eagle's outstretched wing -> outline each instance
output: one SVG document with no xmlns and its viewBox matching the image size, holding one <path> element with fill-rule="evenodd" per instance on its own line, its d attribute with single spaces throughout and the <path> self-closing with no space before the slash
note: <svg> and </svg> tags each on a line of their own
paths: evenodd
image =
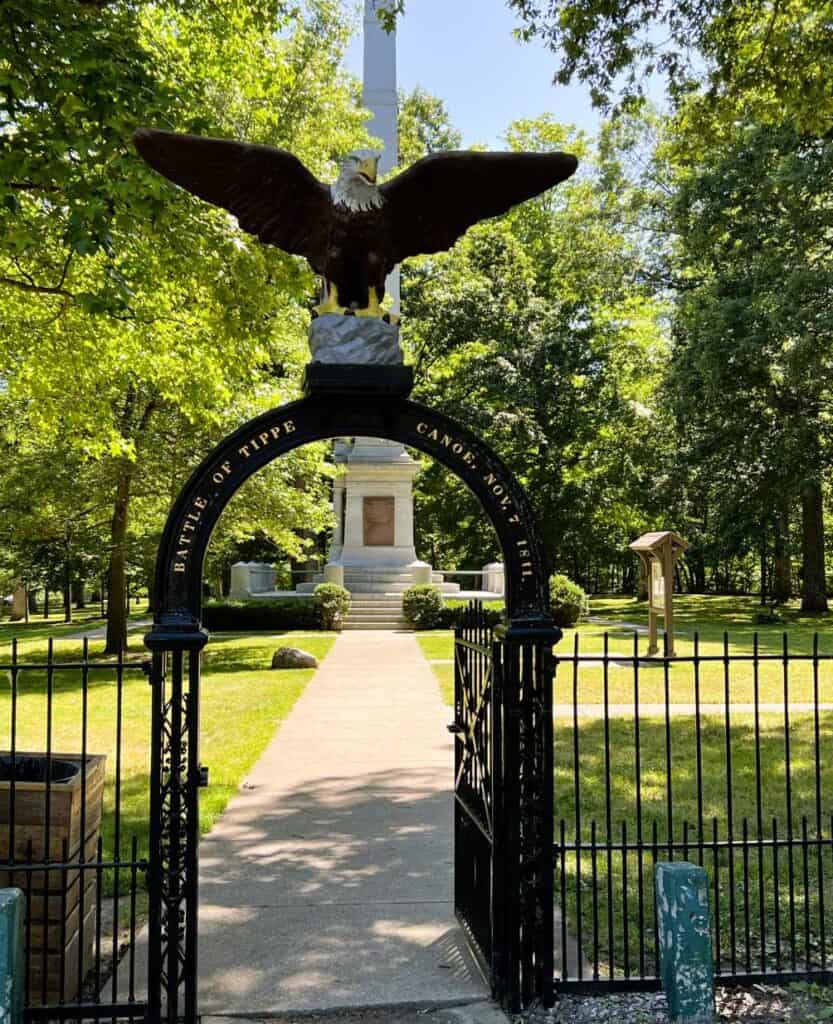
<svg viewBox="0 0 833 1024">
<path fill-rule="evenodd" d="M 513 206 L 537 195 L 569 177 L 577 167 L 576 157 L 565 153 L 485 153 L 470 151 L 450 151 L 430 155 L 417 162 L 404 172 L 381 186 L 391 216 L 396 263 L 411 255 L 432 253 L 448 249 L 471 226 L 481 220 L 504 213 Z"/>
<path fill-rule="evenodd" d="M 331 200 L 329 188 L 323 184 L 291 153 L 272 147 L 151 129 L 141 129 L 134 134 L 135 146 L 149 165 L 186 190 L 231 212 L 244 230 L 256 235 L 261 241 L 274 244 L 288 252 L 304 256 L 316 267 L 324 260 Z"/>
</svg>

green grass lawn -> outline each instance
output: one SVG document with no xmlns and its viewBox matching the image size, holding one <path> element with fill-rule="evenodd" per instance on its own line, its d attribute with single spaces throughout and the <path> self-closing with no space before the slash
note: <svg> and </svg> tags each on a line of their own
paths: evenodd
<svg viewBox="0 0 833 1024">
<path fill-rule="evenodd" d="M 33 615 L 29 623 L 0 620 L 0 664 L 9 660 L 12 639 L 17 639 L 19 655 L 35 661 L 46 654 L 48 640 L 52 637 L 60 657 L 67 661 L 70 657 L 77 657 L 81 650 L 80 641 L 74 644 L 66 639 L 76 634 L 105 628 L 106 621 L 96 607 L 73 612 L 74 618 L 72 623 L 64 623 L 62 614 L 51 615 L 46 621 L 39 615 Z M 133 610 L 128 618 L 128 626 L 149 620 L 151 614 L 143 610 Z M 143 630 L 131 637 L 131 649 L 137 654 L 145 649 L 135 643 L 136 637 L 140 640 Z M 103 640 L 91 640 L 90 645 L 92 651 L 103 649 Z"/>
<path fill-rule="evenodd" d="M 563 705 L 604 703 L 605 697 L 612 704 L 664 704 L 667 687 L 671 703 L 694 704 L 698 691 L 701 703 L 723 703 L 727 690 L 727 676 L 722 660 L 702 662 L 696 675 L 692 663 L 684 661 L 670 665 L 667 676 L 661 663 L 649 663 L 643 658 L 635 672 L 634 654 L 644 655 L 648 646 L 645 635 L 635 635 L 632 627 L 647 625 L 647 605 L 624 596 L 592 598 L 590 618 L 604 621 L 581 622 L 577 629 L 568 629 L 555 649 L 556 657 L 569 658 L 576 653 L 591 659 L 590 663 L 562 662 L 555 677 L 554 703 Z M 682 596 L 675 599 L 676 654 L 683 659 L 694 654 L 696 632 L 699 655 L 721 659 L 726 649 L 731 654 L 751 655 L 756 648 L 761 658 L 757 665 L 757 690 L 760 701 L 781 704 L 786 693 L 781 657 L 786 635 L 789 653 L 807 655 L 813 652 L 814 634 L 818 633 L 818 652 L 823 655 L 833 655 L 833 617 L 802 616 L 794 606 L 784 610 L 782 625 L 755 625 L 754 617 L 759 608 L 755 598 Z M 453 632 L 448 630 L 418 634 L 419 643 L 437 675 L 445 701 L 453 703 L 453 665 L 449 663 L 453 658 Z M 729 703 L 750 703 L 755 699 L 756 669 L 752 662 L 733 662 L 728 673 Z M 813 702 L 816 678 L 812 661 L 790 663 L 787 692 L 790 702 Z M 833 661 L 819 661 L 819 701 L 833 703 Z M 592 663 L 592 655 L 599 657 L 606 651 L 623 659 L 610 665 L 606 676 L 602 666 Z"/>
<path fill-rule="evenodd" d="M 792 709 L 787 732 L 783 713 L 762 712 L 756 737 L 754 717 L 736 708 L 729 717 L 731 771 L 727 762 L 727 726 L 724 714 L 703 714 L 698 741 L 695 715 L 676 714 L 667 725 L 663 713 L 642 710 L 638 732 L 632 713 L 605 720 L 587 714 L 558 716 L 555 722 L 555 839 L 559 841 L 562 818 L 567 848 L 555 882 L 559 903 L 563 876 L 566 919 L 574 936 L 580 932 L 585 955 L 620 977 L 639 968 L 639 933 L 644 936 L 647 971 L 652 971 L 655 952 L 652 890 L 654 858 L 667 859 L 667 836 L 680 843 L 688 823 L 689 859 L 702 859 L 710 878 L 712 905 L 717 906 L 721 961 L 728 966 L 733 947 L 738 967 L 745 967 L 747 928 L 753 968 L 765 959 L 767 968 L 791 966 L 790 938 L 794 935 L 799 970 L 808 957 L 818 964 L 822 892 L 826 915 L 833 906 L 833 852 L 829 766 L 833 758 L 833 711 L 819 713 L 817 748 L 815 716 Z M 691 655 L 697 630 L 700 654 L 723 654 L 724 632 L 729 632 L 729 655 L 753 653 L 768 654 L 781 653 L 785 630 L 791 653 L 810 653 L 817 630 L 820 652 L 833 653 L 833 629 L 826 618 L 802 617 L 795 608 L 785 611 L 783 626 L 755 626 L 755 599 L 684 597 L 677 599 L 678 656 Z M 664 704 L 666 691 L 672 703 L 693 704 L 697 681 L 701 703 L 723 703 L 727 679 L 722 661 L 701 664 L 697 680 L 690 662 L 664 667 L 640 664 L 637 676 L 630 660 L 605 672 L 600 666 L 561 664 L 555 681 L 555 704 L 622 704 Z M 605 622 L 584 622 L 566 633 L 555 654 L 600 655 L 606 647 L 611 654 L 633 654 L 634 637 L 628 624 L 645 625 L 646 608 L 627 597 L 593 599 L 590 615 Z M 824 844 L 805 853 L 779 846 L 776 858 L 770 845 L 733 853 L 710 845 L 715 824 L 720 841 L 727 839 L 730 809 L 734 836 L 757 835 L 758 788 L 763 836 L 771 838 L 773 817 L 782 841 L 790 821 L 794 836 L 801 837 L 805 815 L 809 839 L 821 834 Z M 435 671 L 446 703 L 453 704 L 453 635 L 450 630 L 418 634 L 419 645 Z M 782 703 L 785 695 L 783 663 L 760 661 L 757 678 L 760 701 Z M 729 703 L 735 705 L 753 700 L 755 680 L 752 664 L 733 662 L 728 671 Z M 813 663 L 792 662 L 786 692 L 790 702 L 811 702 L 814 695 Z M 833 704 L 833 662 L 819 662 L 818 678 L 819 701 Z M 605 847 L 605 840 L 634 842 L 639 828 L 648 849 L 641 855 Z M 790 741 L 789 814 L 787 810 L 786 741 Z M 816 804 L 816 759 L 822 768 L 821 800 Z M 791 914 L 787 896 L 791 872 L 796 902 Z M 641 907 L 637 897 L 641 869 L 644 895 Z M 637 636 L 638 652 L 645 653 L 646 637 Z M 696 846 L 700 833 L 708 841 L 703 848 Z M 659 846 L 651 850 L 654 826 Z M 821 806 L 821 833 L 815 815 Z M 585 848 L 574 849 L 577 835 Z"/>
<path fill-rule="evenodd" d="M 209 830 L 313 675 L 313 670 L 270 670 L 273 649 L 283 645 L 297 645 L 322 659 L 334 642 L 334 634 L 313 635 L 214 633 L 204 653 L 201 689 L 200 760 L 210 768 L 210 783 L 200 797 L 200 825 L 202 832 Z M 137 836 L 141 855 L 148 850 L 150 735 L 150 687 L 143 671 L 125 671 L 122 692 L 120 848 L 123 856 L 129 855 L 131 836 Z M 105 860 L 114 849 L 116 822 L 115 818 L 118 686 L 115 672 L 111 668 L 91 670 L 88 701 L 87 751 L 108 755 L 102 833 Z M 53 677 L 52 752 L 79 752 L 82 744 L 82 695 L 79 670 L 56 670 Z M 47 741 L 46 674 L 41 668 L 21 671 L 18 690 L 17 750 L 45 750 Z M 35 625 L 19 645 L 23 664 L 44 660 L 48 640 Z M 66 634 L 85 627 L 76 624 L 70 628 L 58 627 L 59 637 L 54 641 L 56 658 L 65 662 L 81 655 L 81 641 L 66 639 Z M 8 682 L 0 695 L 4 735 L 0 743 L 7 750 L 10 744 L 10 692 Z M 140 632 L 130 635 L 128 658 L 138 663 L 146 654 Z M 103 640 L 90 641 L 91 660 L 102 662 Z M 0 650 L 0 662 L 8 661 L 8 642 Z"/>
<path fill-rule="evenodd" d="M 761 964 L 761 946 L 771 970 L 776 954 L 776 913 L 783 967 L 789 966 L 789 937 L 795 937 L 799 968 L 809 954 L 817 965 L 821 907 L 818 894 L 823 890 L 826 915 L 833 904 L 833 848 L 831 844 L 831 790 L 827 768 L 833 755 L 833 712 L 820 713 L 818 755 L 822 767 L 821 830 L 817 830 L 815 720 L 812 714 L 792 715 L 789 725 L 790 760 L 788 813 L 785 728 L 782 715 L 761 715 L 756 751 L 754 716 L 735 714 L 730 723 L 731 772 L 727 760 L 726 727 L 723 716 L 709 715 L 701 718 L 699 773 L 695 716 L 672 717 L 668 731 L 664 718 L 650 717 L 639 723 L 639 763 L 634 717 L 604 720 L 555 721 L 555 838 L 559 841 L 562 819 L 567 848 L 564 862 L 566 907 L 573 935 L 579 930 L 578 893 L 582 894 L 582 945 L 589 959 L 594 951 L 593 920 L 598 920 L 598 952 L 602 966 L 612 964 L 621 978 L 627 960 L 633 971 L 640 929 L 644 935 L 650 968 L 655 949 L 652 886 L 654 859 L 668 860 L 667 839 L 682 843 L 688 825 L 688 860 L 702 859 L 710 879 L 712 908 L 719 907 L 722 962 L 729 964 L 733 921 L 737 963 L 745 960 L 745 894 L 748 898 L 752 966 Z M 728 838 L 730 808 L 734 838 L 758 836 L 757 762 L 760 766 L 760 810 L 763 838 L 772 839 L 774 818 L 781 841 L 787 836 L 789 821 L 796 838 L 806 826 L 808 838 L 822 837 L 823 846 L 804 852 L 780 846 L 776 859 L 770 846 L 753 847 L 746 853 L 710 846 L 716 832 L 720 842 Z M 646 894 L 641 910 L 638 900 L 639 857 L 636 852 L 606 851 L 605 840 L 635 842 L 638 826 L 648 847 L 641 860 Z M 796 897 L 795 922 L 791 918 L 788 899 L 790 870 Z M 580 834 L 585 852 L 575 851 L 576 835 Z M 594 831 L 598 848 L 595 858 L 590 849 Z M 655 827 L 658 844 L 656 852 L 650 849 Z M 674 859 L 682 859 L 687 851 L 676 849 Z M 625 951 L 625 928 L 628 932 L 629 956 Z M 698 848 L 698 836 L 705 838 L 705 847 Z"/>
</svg>

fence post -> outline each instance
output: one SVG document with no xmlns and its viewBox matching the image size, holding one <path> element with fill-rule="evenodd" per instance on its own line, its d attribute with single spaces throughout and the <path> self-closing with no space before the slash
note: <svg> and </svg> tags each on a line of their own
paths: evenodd
<svg viewBox="0 0 833 1024">
<path fill-rule="evenodd" d="M 23 930 L 25 905 L 22 890 L 14 888 L 0 889 L 0 1024 L 22 1024 L 24 1005 L 24 961 Z"/>
<path fill-rule="evenodd" d="M 163 616 L 145 636 L 145 644 L 153 653 L 150 677 L 152 688 L 152 723 L 150 816 L 150 848 L 159 854 L 150 858 L 148 936 L 148 1006 L 146 1019 L 151 1024 L 159 1024 L 163 1020 L 194 1024 L 198 1021 L 197 998 L 197 957 L 199 790 L 204 773 L 199 761 L 199 707 L 200 653 L 209 636 L 196 621 Z"/>
<path fill-rule="evenodd" d="M 667 997 L 671 1021 L 691 1024 L 712 1021 L 714 1017 L 714 988 L 708 886 L 707 876 L 702 867 L 687 862 L 657 863 L 655 876 L 658 926 L 660 940 L 662 985 Z"/>
</svg>

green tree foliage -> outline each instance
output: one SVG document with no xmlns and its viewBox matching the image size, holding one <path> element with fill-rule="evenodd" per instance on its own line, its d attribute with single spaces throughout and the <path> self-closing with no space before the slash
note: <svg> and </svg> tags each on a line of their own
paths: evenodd
<svg viewBox="0 0 833 1024">
<path fill-rule="evenodd" d="M 565 84 L 576 78 L 590 85 L 595 104 L 607 107 L 617 96 L 626 103 L 643 98 L 646 77 L 656 72 L 664 78 L 673 99 L 678 102 L 702 86 L 713 101 L 734 103 L 741 94 L 754 103 L 756 117 L 780 119 L 785 109 L 810 129 L 828 124 L 833 107 L 833 82 L 829 73 L 829 30 L 833 5 L 826 0 L 677 0 L 672 4 L 658 4 L 652 0 L 633 0 L 626 4 L 611 4 L 603 0 L 507 0 L 523 19 L 522 38 L 542 37 L 559 60 L 555 81 Z"/>
<path fill-rule="evenodd" d="M 630 0 L 626 3 L 611 3 L 607 0 L 505 0 L 522 20 L 516 35 L 527 41 L 537 37 L 545 42 L 557 58 L 555 81 L 565 85 L 576 79 L 589 85 L 595 105 L 608 109 L 614 105 L 629 107 L 645 98 L 646 83 L 653 74 L 662 77 L 674 102 L 680 103 L 694 91 L 704 89 L 713 102 L 731 107 L 742 96 L 752 103 L 757 119 L 780 121 L 785 111 L 807 131 L 826 132 L 833 112 L 833 77 L 829 74 L 830 26 L 833 14 L 832 0 L 676 0 L 672 3 L 658 3 L 654 0 Z M 406 0 L 386 0 L 379 15 L 389 30 L 406 8 Z"/>
<path fill-rule="evenodd" d="M 245 138 L 289 147 L 320 174 L 334 173 L 333 157 L 365 138 L 352 84 L 337 68 L 347 33 L 331 0 L 284 4 L 65 2 L 3 5 L 0 15 L 0 115 L 4 142 L 0 155 L 0 372 L 19 417 L 14 430 L 47 449 L 59 442 L 72 446 L 79 458 L 98 463 L 109 506 L 109 650 L 123 643 L 125 576 L 136 498 L 149 498 L 156 530 L 176 485 L 214 437 L 240 419 L 242 394 L 250 412 L 294 395 L 304 355 L 305 309 L 313 279 L 303 263 L 244 236 L 229 217 L 174 188 L 140 162 L 129 139 L 140 124 Z M 297 477 L 310 468 L 302 456 L 295 464 Z M 288 502 L 284 523 L 299 511 Z"/>
<path fill-rule="evenodd" d="M 794 508 L 801 507 L 801 592 L 804 611 L 825 611 L 823 487 L 830 460 L 831 382 L 833 378 L 833 321 L 829 299 L 833 285 L 833 259 L 829 243 L 833 222 L 829 197 L 833 183 L 833 146 L 829 140 L 800 132 L 792 122 L 774 126 L 739 117 L 720 145 L 699 146 L 682 117 L 668 147 L 674 168 L 673 197 L 666 210 L 675 241 L 669 259 L 679 286 L 674 323 L 674 352 L 669 383 L 688 463 L 697 468 L 693 485 L 715 510 L 711 531 L 737 552 L 745 545 L 774 555 L 772 591 L 778 599 L 789 595 L 789 524 Z"/>
<path fill-rule="evenodd" d="M 439 151 L 459 149 L 462 144 L 462 137 L 452 124 L 447 110 L 442 100 L 417 87 L 410 93 L 401 93 L 399 97 L 398 125 L 399 137 L 399 165 L 406 167 L 426 155 Z"/>
<path fill-rule="evenodd" d="M 581 155 L 584 171 L 547 195 L 470 231 L 451 253 L 410 264 L 405 279 L 406 338 L 415 355 L 419 395 L 480 430 L 516 471 L 532 495 L 544 534 L 548 564 L 586 582 L 591 565 L 619 561 L 628 541 L 643 527 L 650 504 L 663 414 L 655 399 L 668 347 L 660 326 L 661 308 L 640 281 L 636 234 L 630 229 L 629 196 L 621 192 L 614 167 L 605 165 L 586 140 L 548 119 L 514 125 L 508 138 L 518 148 L 566 148 Z M 437 565 L 484 564 L 496 555 L 494 537 L 469 495 L 437 467 L 429 467 L 419 483 L 418 510 L 432 525 L 432 536 L 421 537 Z"/>
</svg>

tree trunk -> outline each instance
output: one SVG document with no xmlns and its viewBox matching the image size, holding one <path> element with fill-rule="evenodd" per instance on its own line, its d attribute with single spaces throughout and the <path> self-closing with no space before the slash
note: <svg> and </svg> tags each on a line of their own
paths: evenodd
<svg viewBox="0 0 833 1024">
<path fill-rule="evenodd" d="M 645 564 L 640 556 L 638 562 L 638 571 L 636 593 L 637 601 L 647 601 L 648 595 L 649 580 Z"/>
<path fill-rule="evenodd" d="M 86 607 L 85 600 L 85 576 L 80 572 L 72 581 L 72 600 L 77 611 Z"/>
<path fill-rule="evenodd" d="M 66 557 L 64 564 L 62 591 L 63 597 L 64 623 L 72 623 L 71 586 L 71 561 Z"/>
<path fill-rule="evenodd" d="M 127 647 L 127 607 L 126 550 L 129 509 L 133 479 L 136 471 L 136 463 L 123 460 L 118 467 L 110 533 L 110 557 L 107 578 L 107 620 L 105 653 L 117 654 Z M 137 421 L 136 394 L 132 393 L 126 396 L 122 419 L 124 437 L 131 436 L 137 451 L 156 405 L 156 401 L 152 399 L 147 402 Z"/>
<path fill-rule="evenodd" d="M 44 589 L 43 619 L 48 619 L 49 615 L 49 588 L 47 584 Z"/>
<path fill-rule="evenodd" d="M 773 547 L 773 568 L 771 582 L 771 592 L 773 601 L 780 603 L 787 601 L 792 596 L 792 566 L 789 548 L 789 522 L 787 513 L 782 511 L 778 516 L 774 524 Z"/>
<path fill-rule="evenodd" d="M 128 526 L 128 515 L 133 473 L 133 465 L 124 461 L 120 468 L 117 479 L 110 533 L 110 557 L 107 584 L 107 620 L 105 653 L 110 654 L 118 654 L 126 648 L 127 639 L 126 588 L 126 542 Z"/>
<path fill-rule="evenodd" d="M 686 563 L 691 573 L 692 582 L 691 589 L 692 593 L 704 593 L 707 585 L 706 572 L 706 565 L 701 551 L 698 547 L 693 550 L 691 548 L 686 554 Z"/>
<path fill-rule="evenodd" d="M 767 550 L 766 535 L 761 538 L 759 553 L 760 551 L 760 606 L 766 606 L 768 594 L 768 577 Z"/>
<path fill-rule="evenodd" d="M 826 594 L 823 505 L 821 484 L 817 479 L 804 481 L 801 492 L 802 512 L 802 581 L 801 608 L 802 612 L 826 612 L 828 608 Z"/>
</svg>

